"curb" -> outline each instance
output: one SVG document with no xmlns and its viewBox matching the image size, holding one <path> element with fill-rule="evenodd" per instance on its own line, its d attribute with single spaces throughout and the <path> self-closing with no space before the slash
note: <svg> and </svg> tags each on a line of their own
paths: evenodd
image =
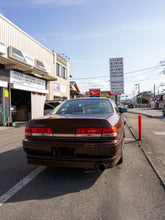
<svg viewBox="0 0 165 220">
<path fill-rule="evenodd" d="M 157 116 L 151 115 L 147 113 L 141 112 L 132 111 L 128 111 L 126 112 L 135 114 L 144 115 L 151 118 L 158 118 L 160 119 L 164 116 Z"/>
<path fill-rule="evenodd" d="M 16 128 L 11 126 L 12 127 L 6 127 L 0 126 L 0 132 L 7 131 L 8 130 L 12 130 L 14 128 Z"/>
<path fill-rule="evenodd" d="M 147 159 L 149 163 L 157 175 L 161 182 L 165 190 L 165 168 L 164 170 L 165 166 L 162 163 L 156 156 L 152 151 L 149 145 L 145 144 L 143 140 L 141 141 L 140 141 L 137 139 L 138 135 L 137 131 L 135 129 L 128 125 L 127 120 L 126 123 L 128 127 L 128 128 L 133 136 L 137 142 L 142 151 Z"/>
</svg>

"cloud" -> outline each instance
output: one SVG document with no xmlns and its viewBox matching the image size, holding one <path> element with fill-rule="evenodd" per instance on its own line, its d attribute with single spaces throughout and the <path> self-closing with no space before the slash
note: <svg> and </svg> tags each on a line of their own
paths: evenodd
<svg viewBox="0 0 165 220">
<path fill-rule="evenodd" d="M 88 0 L 35 0 L 31 1 L 35 4 L 44 5 L 56 5 L 63 6 L 76 5 L 80 5 L 84 4 L 88 2 Z"/>
<path fill-rule="evenodd" d="M 64 32 L 62 33 L 58 32 L 60 33 L 55 32 L 45 33 L 34 33 L 33 35 L 39 38 L 43 37 L 47 38 L 48 37 L 54 37 L 59 38 L 59 37 L 64 39 L 67 40 L 73 41 L 86 40 L 100 38 L 104 37 L 109 36 L 118 31 L 118 30 L 113 29 L 115 30 L 103 31 L 101 31 L 97 33 L 89 33 L 85 34 L 79 33 L 81 34 L 75 33 L 64 33 Z"/>
<path fill-rule="evenodd" d="M 21 0 L 14 1 L 6 0 L 2 2 L 1 3 L 0 5 L 2 9 L 2 7 L 9 8 L 13 8 L 30 7 L 35 5 L 42 6 L 62 6 L 60 7 L 67 6 L 77 6 L 87 4 L 91 1 L 89 0 L 24 0 L 24 2 Z"/>
<path fill-rule="evenodd" d="M 60 33 L 54 32 L 37 34 L 40 38 L 41 36 L 46 37 L 58 37 L 68 40 L 74 41 L 94 39 L 106 37 L 129 31 L 138 32 L 163 32 L 165 31 L 164 26 L 165 26 L 165 22 L 160 20 L 152 22 L 143 22 L 145 23 L 139 22 L 140 23 L 131 24 L 131 23 L 126 25 L 120 26 L 114 28 L 103 30 L 98 31 L 100 32 L 86 33 L 87 34 L 79 33 Z M 54 2 L 56 0 L 46 0 L 48 1 L 52 1 Z M 35 0 L 38 1 L 44 1 L 42 0 Z M 72 3 L 68 0 L 69 2 Z"/>
<path fill-rule="evenodd" d="M 101 65 L 105 63 L 103 62 L 102 62 L 95 60 L 97 61 L 93 60 L 72 60 L 69 62 L 76 64 L 93 64 L 97 65 L 100 64 L 98 65 L 102 64 Z"/>
<path fill-rule="evenodd" d="M 144 32 L 153 31 L 161 31 L 163 30 L 164 32 L 164 28 L 165 24 L 164 20 L 159 20 L 155 21 L 146 21 L 140 22 L 140 21 L 137 23 L 129 24 L 121 26 L 121 28 L 119 29 L 126 31 Z"/>
<path fill-rule="evenodd" d="M 110 85 L 109 81 L 96 80 L 92 80 L 87 82 L 88 81 L 84 81 L 84 82 L 76 80 L 76 82 L 82 94 L 83 93 L 86 91 L 89 91 L 89 89 L 101 89 L 101 91 L 111 90 L 110 89 Z"/>
<path fill-rule="evenodd" d="M 47 39 L 45 38 L 41 38 L 41 41 L 45 43 L 47 42 Z"/>
</svg>

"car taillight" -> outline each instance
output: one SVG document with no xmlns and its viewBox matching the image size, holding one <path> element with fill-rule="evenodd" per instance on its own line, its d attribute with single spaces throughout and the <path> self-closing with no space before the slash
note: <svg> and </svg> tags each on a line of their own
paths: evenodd
<svg viewBox="0 0 165 220">
<path fill-rule="evenodd" d="M 88 136 L 95 137 L 116 137 L 117 135 L 117 127 L 105 127 L 103 128 L 81 128 L 77 129 L 76 134 L 77 137 L 81 137 L 85 136 L 83 137 L 87 136 L 90 137 Z"/>
<path fill-rule="evenodd" d="M 25 135 L 30 136 L 52 136 L 52 130 L 49 128 L 34 128 L 26 127 L 25 131 Z"/>
<path fill-rule="evenodd" d="M 101 136 L 101 134 L 102 128 L 79 128 L 78 130 L 77 128 L 76 135 L 77 136 Z"/>
<path fill-rule="evenodd" d="M 26 127 L 25 130 L 25 135 L 27 136 L 31 136 L 31 128 L 30 127 Z"/>
<path fill-rule="evenodd" d="M 117 127 L 104 127 L 102 132 L 102 136 L 104 137 L 108 136 L 113 137 L 117 136 Z"/>
</svg>

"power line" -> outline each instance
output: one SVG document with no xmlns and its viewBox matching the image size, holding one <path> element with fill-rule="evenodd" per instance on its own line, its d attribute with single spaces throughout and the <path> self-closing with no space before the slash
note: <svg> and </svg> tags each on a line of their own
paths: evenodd
<svg viewBox="0 0 165 220">
<path fill-rule="evenodd" d="M 156 66 L 155 66 L 143 69 L 129 72 L 123 74 L 137 73 L 136 72 L 144 71 L 156 68 L 156 67 L 160 67 L 162 65 L 158 65 Z"/>
<path fill-rule="evenodd" d="M 126 74 L 130 74 L 144 71 L 150 70 L 161 66 L 162 65 L 156 65 L 158 66 L 149 67 L 147 68 L 134 71 L 124 73 L 124 76 Z M 109 75 L 106 75 L 102 76 L 93 77 L 81 78 L 74 78 L 73 76 L 74 80 L 83 80 L 86 79 L 84 80 L 89 79 L 95 79 L 99 78 L 110 77 Z"/>
<path fill-rule="evenodd" d="M 80 80 L 83 79 L 81 80 L 86 79 L 84 80 L 89 79 L 94 79 L 99 78 L 108 77 L 110 76 L 97 76 L 99 77 L 95 77 L 83 78 L 75 78 L 76 80 Z"/>
</svg>

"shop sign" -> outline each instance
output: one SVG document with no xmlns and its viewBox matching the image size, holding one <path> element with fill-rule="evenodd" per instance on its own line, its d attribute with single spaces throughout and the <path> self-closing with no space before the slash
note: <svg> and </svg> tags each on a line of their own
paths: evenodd
<svg viewBox="0 0 165 220">
<path fill-rule="evenodd" d="M 163 99 L 163 95 L 157 95 L 155 96 L 154 96 L 152 100 L 155 101 L 162 101 Z"/>
<path fill-rule="evenodd" d="M 9 48 L 9 58 L 15 59 L 16 60 L 22 62 L 31 66 L 34 66 L 39 69 L 48 73 L 51 73 L 51 69 L 49 65 L 47 65 L 44 63 L 36 59 L 35 59 L 31 56 L 30 56 L 27 54 L 11 46 Z"/>
<path fill-rule="evenodd" d="M 8 90 L 4 90 L 4 97 L 7 97 L 8 99 L 9 95 L 9 91 Z"/>
<path fill-rule="evenodd" d="M 59 92 L 60 92 L 60 84 L 58 83 L 54 83 L 54 91 Z"/>
<path fill-rule="evenodd" d="M 163 107 L 163 103 L 159 103 L 159 108 L 162 109 Z"/>
<path fill-rule="evenodd" d="M 122 94 L 120 93 L 109 93 L 109 96 L 120 96 Z"/>
<path fill-rule="evenodd" d="M 23 53 L 26 63 L 30 65 L 30 66 L 34 66 L 34 58 L 24 53 Z"/>
<path fill-rule="evenodd" d="M 22 52 L 22 51 L 10 46 L 9 49 L 9 57 L 13 59 L 15 59 L 24 63 L 28 64 L 32 66 L 34 66 L 34 58 Z"/>
<path fill-rule="evenodd" d="M 51 73 L 51 69 L 50 66 L 49 66 L 42 62 L 36 59 L 35 58 L 34 66 L 39 69 L 41 69 L 41 70 L 46 72 Z"/>
<path fill-rule="evenodd" d="M 4 44 L 1 40 L 0 43 L 0 54 L 6 54 L 6 47 L 5 42 Z"/>
<path fill-rule="evenodd" d="M 59 96 L 60 94 L 60 84 L 58 83 L 54 83 L 54 93 L 52 94 L 57 95 Z"/>
<path fill-rule="evenodd" d="M 100 89 L 90 89 L 89 92 L 89 96 L 92 97 L 100 97 L 100 92 L 101 94 Z"/>
<path fill-rule="evenodd" d="M 63 85 L 61 85 L 61 92 L 65 93 L 66 91 L 66 87 Z"/>
<path fill-rule="evenodd" d="M 7 87 L 8 86 L 8 82 L 4 81 L 1 81 L 0 79 L 0 87 Z"/>
<path fill-rule="evenodd" d="M 26 61 L 24 57 L 22 52 L 19 50 L 15 48 L 10 46 L 9 49 L 9 58 L 11 58 L 21 61 L 21 62 L 26 63 Z"/>
<path fill-rule="evenodd" d="M 13 83 L 18 85 L 27 86 L 33 88 L 41 89 L 45 90 L 46 87 L 45 80 L 40 79 L 27 75 L 14 71 L 10 71 L 10 83 Z"/>
</svg>

